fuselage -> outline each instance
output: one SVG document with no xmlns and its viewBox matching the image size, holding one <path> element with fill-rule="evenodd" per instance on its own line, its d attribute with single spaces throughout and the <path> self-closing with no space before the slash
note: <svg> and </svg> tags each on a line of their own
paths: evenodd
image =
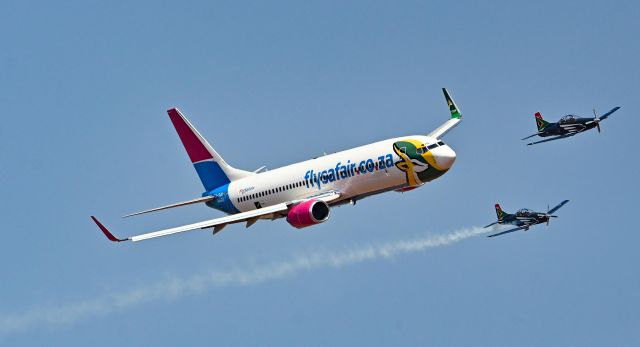
<svg viewBox="0 0 640 347">
<path fill-rule="evenodd" d="M 589 118 L 579 117 L 571 115 L 567 115 L 557 122 L 547 125 L 543 131 L 538 135 L 542 137 L 564 135 L 571 133 L 581 132 L 595 128 L 597 124 L 594 120 L 594 118 Z"/>
<path fill-rule="evenodd" d="M 513 214 L 509 214 L 504 217 L 498 224 L 507 224 L 519 226 L 526 224 L 538 224 L 547 222 L 549 220 L 549 216 L 547 214 L 533 211 L 527 209 L 523 209 Z"/>
<path fill-rule="evenodd" d="M 301 162 L 242 178 L 203 194 L 217 197 L 214 201 L 207 202 L 208 206 L 230 213 L 244 212 L 285 202 L 308 199 L 333 191 L 340 194 L 339 199 L 332 201 L 331 205 L 356 201 L 364 197 L 388 191 L 418 187 L 446 173 L 455 161 L 456 156 L 454 151 L 440 140 L 423 135 L 414 135 L 385 140 Z"/>
</svg>

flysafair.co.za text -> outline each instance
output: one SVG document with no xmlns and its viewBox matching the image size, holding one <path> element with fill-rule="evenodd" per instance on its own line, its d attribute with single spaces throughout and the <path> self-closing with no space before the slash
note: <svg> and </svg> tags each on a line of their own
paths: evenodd
<svg viewBox="0 0 640 347">
<path fill-rule="evenodd" d="M 349 160 L 344 164 L 338 162 L 334 167 L 318 171 L 308 170 L 305 174 L 304 178 L 307 188 L 315 186 L 320 189 L 322 184 L 326 184 L 337 180 L 346 179 L 353 176 L 390 168 L 394 166 L 392 153 L 377 157 L 377 160 L 371 159 L 363 160 L 358 163 L 353 163 Z"/>
</svg>

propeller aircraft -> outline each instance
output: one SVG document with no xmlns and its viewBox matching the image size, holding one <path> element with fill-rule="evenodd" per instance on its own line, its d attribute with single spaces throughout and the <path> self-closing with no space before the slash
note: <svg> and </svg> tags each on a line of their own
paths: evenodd
<svg viewBox="0 0 640 347">
<path fill-rule="evenodd" d="M 535 115 L 538 132 L 522 139 L 525 140 L 535 136 L 545 137 L 554 136 L 551 138 L 529 143 L 526 145 L 531 145 L 570 137 L 582 132 L 595 128 L 601 133 L 600 122 L 606 119 L 621 107 L 615 107 L 600 117 L 597 116 L 595 109 L 593 110 L 594 114 L 594 118 L 588 117 L 579 117 L 575 115 L 567 115 L 563 117 L 557 122 L 554 123 L 544 120 L 540 112 L 536 112 Z"/>
<path fill-rule="evenodd" d="M 532 211 L 532 210 L 524 208 L 519 210 L 513 214 L 507 213 L 502 210 L 499 204 L 495 205 L 496 212 L 498 219 L 497 221 L 485 226 L 485 228 L 498 224 L 503 225 L 514 225 L 518 227 L 511 229 L 487 236 L 489 237 L 493 237 L 509 233 L 520 230 L 524 230 L 526 231 L 533 225 L 544 223 L 548 226 L 551 218 L 556 218 L 558 217 L 552 214 L 565 205 L 570 200 L 565 200 L 556 206 L 550 209 L 548 208 L 546 213 Z"/>
</svg>

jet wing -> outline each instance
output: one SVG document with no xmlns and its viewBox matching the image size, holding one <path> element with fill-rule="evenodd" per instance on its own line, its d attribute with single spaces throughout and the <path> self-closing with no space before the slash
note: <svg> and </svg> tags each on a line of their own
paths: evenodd
<svg viewBox="0 0 640 347">
<path fill-rule="evenodd" d="M 131 241 L 135 242 L 179 233 L 199 229 L 214 228 L 214 233 L 216 233 L 229 224 L 244 222 L 249 226 L 262 217 L 273 215 L 279 212 L 283 212 L 288 210 L 290 206 L 305 200 L 296 200 L 265 207 L 250 211 L 235 214 L 223 217 L 186 225 L 157 231 L 125 238 L 116 238 L 96 217 L 91 216 L 92 219 L 107 238 L 113 242 Z M 340 197 L 340 193 L 334 191 L 307 198 L 322 200 L 326 202 L 332 201 Z"/>
<path fill-rule="evenodd" d="M 204 203 L 215 199 L 215 196 L 207 196 L 187 201 L 172 204 L 142 211 L 129 214 L 122 217 L 123 218 L 144 214 L 157 211 L 168 209 L 176 207 L 184 206 L 193 204 Z"/>
<path fill-rule="evenodd" d="M 505 231 L 490 235 L 487 237 L 493 237 L 498 236 L 509 233 L 524 229 L 528 227 L 528 225 L 526 226 L 522 226 Z"/>
<path fill-rule="evenodd" d="M 567 138 L 573 136 L 578 133 L 569 133 L 569 134 L 557 136 L 552 138 L 529 143 L 526 145 L 532 145 L 546 142 L 560 139 Z"/>
<path fill-rule="evenodd" d="M 461 120 L 462 115 L 455 103 L 449 94 L 446 88 L 442 88 L 443 92 L 451 113 L 451 118 L 429 134 L 428 136 L 435 138 L 439 138 L 441 137 L 455 127 Z"/>
<path fill-rule="evenodd" d="M 288 210 L 288 206 L 286 203 L 282 203 L 250 211 L 227 216 L 215 219 L 205 221 L 153 232 L 121 239 L 116 237 L 103 225 L 93 216 L 91 217 L 108 239 L 115 242 L 127 241 L 129 240 L 135 242 L 163 236 L 165 236 L 193 230 L 213 227 L 217 227 L 218 231 L 220 229 L 228 224 L 246 221 L 266 215 Z"/>
<path fill-rule="evenodd" d="M 555 212 L 565 205 L 565 204 L 569 202 L 569 200 L 564 200 L 559 204 L 551 209 L 546 213 L 551 214 Z"/>
</svg>

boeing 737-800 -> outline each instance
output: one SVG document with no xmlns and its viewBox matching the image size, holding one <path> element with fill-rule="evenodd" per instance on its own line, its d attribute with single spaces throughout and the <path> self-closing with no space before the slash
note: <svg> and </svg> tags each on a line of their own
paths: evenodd
<svg viewBox="0 0 640 347">
<path fill-rule="evenodd" d="M 177 108 L 168 109 L 169 116 L 205 189 L 200 198 L 131 214 L 125 217 L 186 205 L 203 203 L 212 208 L 225 212 L 229 216 L 125 238 L 117 238 L 92 215 L 93 220 L 109 240 L 117 242 L 130 240 L 134 242 L 198 229 L 213 228 L 213 235 L 229 224 L 245 222 L 247 228 L 260 219 L 274 220 L 284 217 L 293 227 L 302 228 L 325 222 L 329 217 L 331 207 L 342 204 L 352 204 L 365 197 L 389 191 L 407 191 L 421 186 L 445 174 L 452 167 L 457 154 L 440 138 L 461 121 L 461 113 L 445 88 L 442 88 L 452 116 L 428 135 L 415 135 L 398 137 L 377 142 L 264 172 L 240 170 L 232 167 L 221 157 Z"/>
</svg>

